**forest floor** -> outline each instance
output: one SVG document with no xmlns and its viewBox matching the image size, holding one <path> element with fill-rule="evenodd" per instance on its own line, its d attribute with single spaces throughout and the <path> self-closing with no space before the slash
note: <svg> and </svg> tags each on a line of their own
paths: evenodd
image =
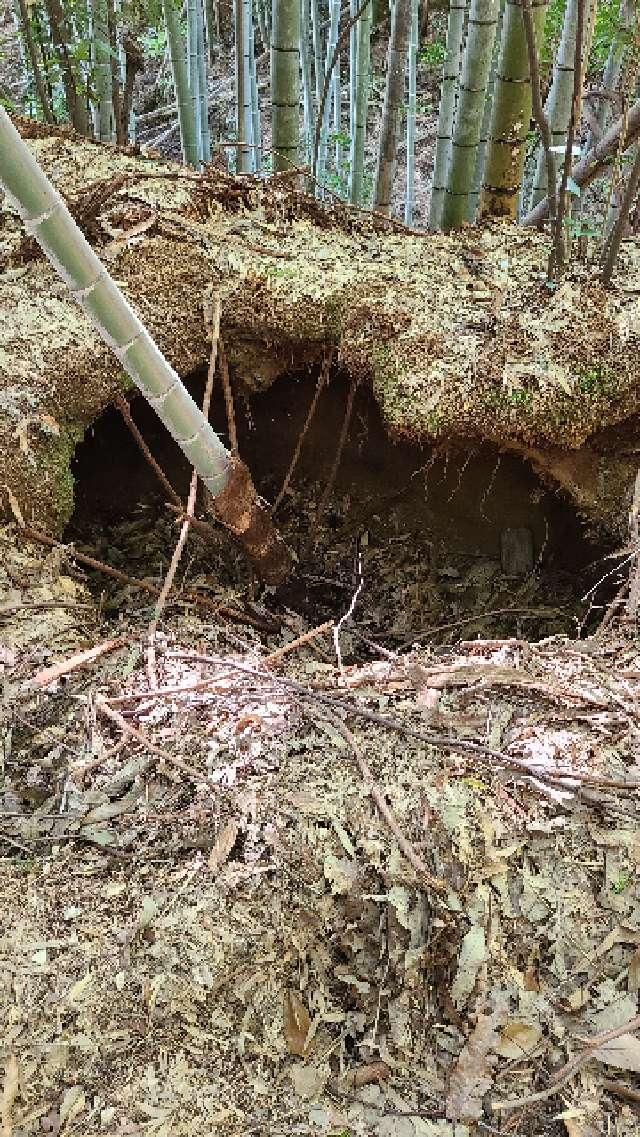
<svg viewBox="0 0 640 1137">
<path fill-rule="evenodd" d="M 640 863 L 637 748 L 640 652 L 633 626 L 616 623 L 581 640 L 557 633 L 532 643 L 521 634 L 494 635 L 493 597 L 455 617 L 409 644 L 372 636 L 386 618 L 410 636 L 418 602 L 401 575 L 420 551 L 401 539 L 379 549 L 350 618 L 332 635 L 358 584 L 331 576 L 336 533 L 330 523 L 318 528 L 316 554 L 324 579 L 324 602 L 307 611 L 258 597 L 245 617 L 269 631 L 229 621 L 216 606 L 238 606 L 240 595 L 222 584 L 226 548 L 207 577 L 197 559 L 199 536 L 191 539 L 180 570 L 181 587 L 164 610 L 153 663 L 146 634 L 153 608 L 132 585 L 82 573 L 71 552 L 35 547 L 9 527 L 0 534 L 4 775 L 0 837 L 2 1031 L 5 1065 L 3 1123 L 11 1137 L 41 1134 L 260 1135 L 459 1137 L 496 1133 L 560 1137 L 630 1137 L 638 1132 L 640 1044 L 634 1034 L 640 978 Z M 97 529 L 148 582 L 160 584 L 176 530 L 169 522 L 148 524 L 143 503 L 137 517 Z M 208 587 L 212 611 L 187 603 L 184 587 Z M 449 585 L 469 588 L 452 564 Z"/>
</svg>

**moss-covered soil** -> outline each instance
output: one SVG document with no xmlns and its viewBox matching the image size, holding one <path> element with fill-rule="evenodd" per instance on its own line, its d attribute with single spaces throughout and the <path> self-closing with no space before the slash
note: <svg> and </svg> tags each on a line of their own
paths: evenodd
<svg viewBox="0 0 640 1137">
<path fill-rule="evenodd" d="M 557 290 L 545 286 L 546 236 L 502 224 L 453 236 L 408 234 L 341 207 L 327 213 L 285 181 L 262 186 L 211 172 L 201 180 L 175 166 L 31 128 L 30 147 L 69 201 L 114 276 L 178 371 L 185 376 L 207 362 L 208 348 L 202 309 L 215 291 L 222 300 L 222 330 L 236 382 L 256 390 L 332 351 L 337 363 L 373 390 L 390 433 L 415 439 L 488 441 L 523 454 L 550 483 L 562 487 L 594 525 L 611 532 L 624 525 L 633 473 L 638 386 L 640 258 L 636 241 L 624 245 L 615 291 L 604 292 L 592 265 L 577 263 Z M 18 222 L 5 203 L 0 227 L 0 437 L 3 509 L 58 531 L 73 510 L 69 460 L 78 439 L 124 384 L 117 366 L 53 272 L 24 239 Z"/>
</svg>

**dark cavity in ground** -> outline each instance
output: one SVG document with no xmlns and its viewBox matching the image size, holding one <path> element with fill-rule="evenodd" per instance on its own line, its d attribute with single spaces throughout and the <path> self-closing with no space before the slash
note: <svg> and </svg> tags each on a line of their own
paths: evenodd
<svg viewBox="0 0 640 1137">
<path fill-rule="evenodd" d="M 337 371 L 320 397 L 294 476 L 277 514 L 279 528 L 300 559 L 292 581 L 276 595 L 261 599 L 271 610 L 294 611 L 313 624 L 339 617 L 347 608 L 362 575 L 363 585 L 355 612 L 357 631 L 392 649 L 421 637 L 446 642 L 462 637 L 517 635 L 532 639 L 559 633 L 574 635 L 591 631 L 611 593 L 604 584 L 586 601 L 582 598 L 610 569 L 605 549 L 591 542 L 572 507 L 542 485 L 527 463 L 485 444 L 423 445 L 389 438 L 370 390 L 357 391 L 348 435 L 331 497 L 322 518 L 317 509 L 334 462 L 349 390 L 349 378 Z M 132 575 L 161 583 L 177 537 L 177 518 L 166 507 L 167 496 L 116 409 L 110 409 L 91 427 L 75 454 L 76 509 L 65 536 L 79 548 Z M 234 392 L 239 450 L 265 500 L 274 501 L 287 471 L 316 386 L 317 374 L 306 371 L 281 378 L 265 393 Z M 219 599 L 230 592 L 237 601 L 252 585 L 243 555 L 221 529 L 215 541 L 192 534 L 177 578 L 184 587 L 200 587 Z M 141 396 L 133 398 L 131 412 L 150 449 L 181 497 L 186 500 L 191 471 L 181 453 Z M 146 605 L 144 594 L 133 595 L 99 576 L 92 579 L 114 609 Z M 219 390 L 212 401 L 211 423 L 228 445 L 225 403 Z M 196 374 L 188 385 L 196 400 L 203 398 L 204 374 Z"/>
</svg>

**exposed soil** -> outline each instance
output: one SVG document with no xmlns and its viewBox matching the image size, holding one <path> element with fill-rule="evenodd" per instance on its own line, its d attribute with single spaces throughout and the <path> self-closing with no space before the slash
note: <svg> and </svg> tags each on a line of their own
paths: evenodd
<svg viewBox="0 0 640 1137">
<path fill-rule="evenodd" d="M 309 547 L 320 500 L 335 460 L 349 386 L 348 380 L 337 374 L 322 393 L 289 490 L 278 512 L 278 527 L 299 558 L 293 581 L 278 592 L 276 607 L 284 602 L 314 624 L 339 616 L 347 608 L 358 581 L 357 562 L 361 559 L 364 584 L 357 608 L 360 631 L 392 648 L 436 625 L 446 625 L 440 638 L 447 643 L 458 636 L 457 620 L 470 621 L 474 634 L 528 634 L 531 638 L 588 629 L 609 598 L 616 579 L 604 557 L 608 550 L 590 542 L 574 511 L 540 483 L 527 463 L 484 444 L 475 449 L 413 444 L 390 440 L 371 392 L 360 388 L 330 501 Z M 65 535 L 80 549 L 138 577 L 155 576 L 169 560 L 175 540 L 176 522 L 165 506 L 166 493 L 135 443 L 118 411 L 111 410 L 96 423 L 77 450 L 73 468 L 77 506 Z M 274 501 L 287 471 L 315 390 L 318 374 L 281 378 L 267 393 L 236 399 L 240 454 L 249 456 L 256 486 L 267 501 Z M 223 587 L 247 590 L 247 567 L 221 532 L 216 543 L 196 538 L 185 582 L 207 579 L 213 592 Z M 173 444 L 141 398 L 133 400 L 134 417 L 153 453 L 179 494 L 186 499 L 190 472 L 177 446 Z M 532 564 L 512 577 L 500 548 L 508 530 L 521 530 L 532 538 Z M 227 430 L 222 397 L 213 404 L 212 422 L 223 438 Z M 194 378 L 189 387 L 199 399 L 203 380 Z M 590 589 L 604 576 L 606 581 L 592 594 Z M 106 588 L 104 577 L 97 576 L 97 588 Z"/>
</svg>

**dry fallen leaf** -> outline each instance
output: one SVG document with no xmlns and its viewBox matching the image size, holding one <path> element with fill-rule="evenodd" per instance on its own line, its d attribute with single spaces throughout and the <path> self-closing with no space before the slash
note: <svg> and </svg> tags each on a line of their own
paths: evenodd
<svg viewBox="0 0 640 1137">
<path fill-rule="evenodd" d="M 9 486 L 5 482 L 5 487 L 12 512 L 16 520 L 20 526 L 24 527 L 25 524 L 23 515 L 17 499 Z"/>
<path fill-rule="evenodd" d="M 19 1064 L 15 1055 L 10 1055 L 5 1061 L 5 1072 L 0 1109 L 1 1137 L 12 1137 L 13 1129 L 12 1115 L 14 1102 L 18 1095 L 19 1087 Z"/>
<path fill-rule="evenodd" d="M 307 1053 L 307 1039 L 311 1020 L 307 1009 L 296 991 L 289 989 L 285 994 L 283 1007 L 284 1033 L 288 1048 L 290 1053 L 302 1057 Z"/>
<path fill-rule="evenodd" d="M 498 1030 L 504 1021 L 505 1013 L 501 1007 L 489 1015 L 479 1015 L 477 1023 L 452 1068 L 449 1081 L 446 1103 L 446 1115 L 449 1120 L 464 1122 L 477 1120 L 482 1116 L 483 1108 L 482 1099 L 493 1084 L 493 1075 L 487 1060 L 488 1053 L 494 1050 L 498 1044 Z"/>
<path fill-rule="evenodd" d="M 511 1019 L 506 1024 L 501 1032 L 499 1044 L 495 1047 L 495 1052 L 502 1057 L 516 1060 L 527 1056 L 534 1050 L 542 1035 L 542 1030 L 539 1024 L 528 1023 Z"/>
<path fill-rule="evenodd" d="M 235 821 L 231 820 L 222 829 L 209 855 L 208 862 L 209 869 L 213 872 L 217 872 L 226 862 L 236 841 L 238 833 L 238 826 Z"/>
<path fill-rule="evenodd" d="M 382 1061 L 378 1061 L 357 1068 L 347 1073 L 345 1077 L 345 1083 L 352 1088 L 357 1088 L 377 1082 L 377 1084 L 387 1079 L 391 1075 L 390 1067 Z"/>
<path fill-rule="evenodd" d="M 640 1073 L 640 1038 L 628 1032 L 615 1038 L 599 1047 L 594 1053 L 593 1057 L 606 1064 L 614 1066 L 624 1070 Z"/>
<path fill-rule="evenodd" d="M 294 1065 L 289 1074 L 295 1093 L 300 1097 L 310 1100 L 317 1097 L 325 1087 L 330 1076 L 330 1069 L 327 1063 L 318 1067 L 312 1065 L 299 1063 Z"/>
</svg>

